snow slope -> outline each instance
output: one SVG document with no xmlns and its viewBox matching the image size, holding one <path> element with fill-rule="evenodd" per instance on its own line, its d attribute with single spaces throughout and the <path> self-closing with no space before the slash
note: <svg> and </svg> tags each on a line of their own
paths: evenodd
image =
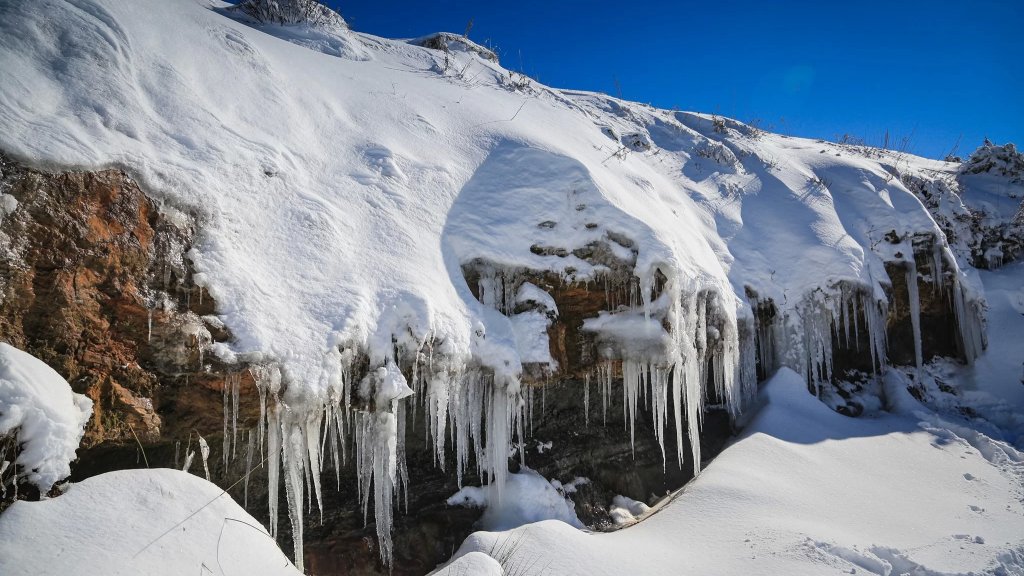
<svg viewBox="0 0 1024 576">
<path fill-rule="evenodd" d="M 218 487 L 196 476 L 175 470 L 154 469 L 111 472 L 71 485 L 61 497 L 35 502 L 17 501 L 0 516 L 0 573 L 10 576 L 119 575 L 250 574 L 292 576 L 300 574 L 284 555 L 263 527 Z"/>
<path fill-rule="evenodd" d="M 0 437 L 14 434 L 17 448 L 9 463 L 8 454 L 0 453 L 0 472 L 14 464 L 15 483 L 22 479 L 34 484 L 44 496 L 55 483 L 70 475 L 70 464 L 76 457 L 76 451 L 83 436 L 85 427 L 92 414 L 93 401 L 84 395 L 75 393 L 64 379 L 45 363 L 29 354 L 0 341 Z"/>
<path fill-rule="evenodd" d="M 876 161 L 836 153 L 830 145 L 766 134 L 745 139 L 744 127 L 730 121 L 719 134 L 708 116 L 660 111 L 598 95 L 560 92 L 531 83 L 526 91 L 505 90 L 499 80 L 505 71 L 471 53 L 454 53 L 468 70 L 458 78 L 431 71 L 440 54 L 424 48 L 350 33 L 348 42 L 363 46 L 367 60 L 334 57 L 283 41 L 194 2 L 3 2 L 2 70 L 7 81 L 0 89 L 0 146 L 36 163 L 66 166 L 125 166 L 161 198 L 196 215 L 203 235 L 191 257 L 237 340 L 232 351 L 279 359 L 293 383 L 289 396 L 323 398 L 336 368 L 324 360 L 333 347 L 354 342 L 378 362 L 390 354 L 392 337 L 419 344 L 428 332 L 443 335 L 456 355 L 470 355 L 477 321 L 493 339 L 514 342 L 508 320 L 489 313 L 468 293 L 458 265 L 481 254 L 502 265 L 591 273 L 579 259 L 531 254 L 528 248 L 543 220 L 559 221 L 558 240 L 573 248 L 610 231 L 626 234 L 638 246 L 637 275 L 649 281 L 656 266 L 698 288 L 717 290 L 735 308 L 748 284 L 777 299 L 847 278 L 873 286 L 885 280 L 870 246 L 885 231 L 932 232 L 935 225 L 917 200 Z M 497 358 L 490 347 L 480 363 L 513 375 L 519 367 L 514 349 Z M 590 229 L 565 220 L 579 203 L 598 227 Z M 606 134 L 641 134 L 629 147 Z M 817 175 L 832 186 L 819 188 L 807 180 Z M 700 156 L 706 148 L 721 150 L 712 160 Z"/>
<path fill-rule="evenodd" d="M 624 574 L 765 574 L 814 575 L 862 573 L 883 575 L 1024 574 L 1024 460 L 1021 453 L 925 409 L 900 387 L 890 387 L 894 413 L 853 419 L 835 413 L 807 393 L 802 377 L 784 368 L 764 386 L 760 399 L 764 404 L 739 440 L 724 451 L 668 505 L 636 525 L 610 534 L 584 533 L 556 520 L 532 524 L 507 532 L 477 532 L 466 541 L 457 556 L 473 551 L 491 554 L 510 573 L 613 575 Z M 441 573 L 458 573 L 454 564 Z"/>
<path fill-rule="evenodd" d="M 755 339 L 750 294 L 779 307 L 776 363 L 797 367 L 814 381 L 830 372 L 831 324 L 852 307 L 864 313 L 878 359 L 884 356 L 885 260 L 912 264 L 914 237 L 933 238 L 936 261 L 953 277 L 967 356 L 980 352 L 980 296 L 959 270 L 928 210 L 892 173 L 896 163 L 952 173 L 955 166 L 890 154 L 873 157 L 837 145 L 775 135 L 715 116 L 655 109 L 595 94 L 551 89 L 504 70 L 481 50 L 455 47 L 446 52 L 350 32 L 254 25 L 224 11 L 226 4 L 155 0 L 0 0 L 0 149 L 36 165 L 59 167 L 122 166 L 167 206 L 190 215 L 199 234 L 189 257 L 197 272 L 192 280 L 216 297 L 219 317 L 235 339 L 212 350 L 223 359 L 263 364 L 260 391 L 270 398 L 267 419 L 273 520 L 278 466 L 282 466 L 292 521 L 301 525 L 303 489 L 319 493 L 320 434 L 344 434 L 338 415 L 355 396 L 374 413 L 360 415 L 360 486 L 373 491 L 381 554 L 387 559 L 392 496 L 398 488 L 402 440 L 396 416 L 412 391 L 429 397 L 436 450 L 443 452 L 447 425 L 451 426 L 461 472 L 471 453 L 499 494 L 507 474 L 506 449 L 521 421 L 520 380 L 524 361 L 551 364 L 543 349 L 543 317 L 510 317 L 504 288 L 517 270 L 551 271 L 571 282 L 600 283 L 611 275 L 611 264 L 578 256 L 577 250 L 600 244 L 629 270 L 630 307 L 604 314 L 586 327 L 600 336 L 604 360 L 622 360 L 634 408 L 640 383 L 652 385 L 660 438 L 671 411 L 677 434 L 690 430 L 691 457 L 699 466 L 699 425 L 704 399 L 713 389 L 735 416 L 754 389 Z M 490 266 L 479 301 L 464 279 L 464 265 Z M 353 373 L 365 356 L 370 371 Z"/>
</svg>

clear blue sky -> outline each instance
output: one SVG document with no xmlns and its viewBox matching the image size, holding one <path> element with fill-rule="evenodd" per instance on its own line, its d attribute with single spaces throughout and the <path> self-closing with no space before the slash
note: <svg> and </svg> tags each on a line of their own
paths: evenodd
<svg viewBox="0 0 1024 576">
<path fill-rule="evenodd" d="M 847 132 L 877 146 L 888 129 L 893 142 L 911 135 L 910 151 L 930 157 L 944 157 L 962 133 L 959 153 L 969 153 L 987 136 L 998 143 L 1013 141 L 1024 146 L 1024 0 L 987 1 L 835 2 L 711 1 L 698 3 L 646 0 L 609 2 L 566 0 L 499 2 L 447 0 L 328 0 L 357 30 L 386 37 L 411 37 L 442 30 L 461 33 L 472 18 L 471 39 L 496 45 L 507 68 L 520 69 L 551 86 L 599 91 L 623 97 L 661 107 L 719 113 L 746 121 L 759 119 L 766 128 L 789 134 L 832 139 Z"/>
</svg>

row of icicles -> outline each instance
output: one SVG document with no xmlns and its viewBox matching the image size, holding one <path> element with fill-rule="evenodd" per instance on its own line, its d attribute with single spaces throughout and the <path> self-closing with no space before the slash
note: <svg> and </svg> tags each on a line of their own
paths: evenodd
<svg viewBox="0 0 1024 576">
<path fill-rule="evenodd" d="M 280 481 L 283 474 L 297 568 L 303 569 L 303 504 L 310 511 L 314 500 L 323 519 L 321 475 L 326 463 L 334 467 L 339 488 L 342 468 L 353 458 L 360 501 L 367 519 L 371 498 L 381 560 L 387 567 L 393 563 L 392 531 L 394 502 L 409 496 L 404 441 L 408 410 L 414 423 L 420 410 L 436 466 L 444 470 L 447 441 L 454 447 L 455 471 L 460 486 L 471 461 L 499 500 L 508 474 L 508 458 L 517 453 L 523 458 L 525 395 L 519 381 L 502 381 L 486 368 L 460 363 L 434 352 L 431 340 L 410 354 L 400 354 L 414 394 L 410 400 L 397 399 L 375 406 L 352 405 L 353 392 L 373 387 L 378 368 L 357 381 L 354 369 L 356 354 L 348 350 L 340 355 L 342 379 L 326 401 L 311 408 L 290 406 L 282 399 L 283 385 L 280 369 L 270 364 L 250 368 L 259 393 L 260 415 L 255 436 L 250 429 L 246 441 L 246 499 L 254 458 L 268 468 L 270 531 L 277 538 Z M 684 464 L 684 432 L 688 439 L 695 474 L 701 465 L 699 436 L 705 401 L 711 393 L 733 417 L 738 416 L 745 402 L 756 393 L 756 366 L 766 375 L 782 364 L 802 372 L 815 391 L 832 377 L 832 346 L 859 347 L 864 330 L 876 372 L 885 368 L 887 302 L 875 299 L 867 288 L 842 284 L 831 294 L 813 291 L 799 305 L 767 322 L 755 322 L 749 315 L 732 324 L 716 313 L 717 297 L 707 292 L 677 297 L 666 316 L 672 331 L 672 347 L 661 357 L 615 357 L 615 346 L 605 346 L 602 359 L 585 378 L 582 397 L 588 425 L 591 381 L 596 383 L 602 406 L 602 421 L 606 421 L 613 380 L 621 378 L 625 420 L 632 443 L 641 402 L 651 411 L 655 436 L 665 459 L 665 431 L 670 411 L 674 422 L 678 464 Z M 957 281 L 951 297 L 966 358 L 973 359 L 983 348 L 980 311 Z M 224 379 L 224 465 L 238 453 L 239 374 Z M 907 274 L 917 362 L 921 361 L 916 269 L 910 265 Z M 209 449 L 202 440 L 204 468 Z M 754 309 L 765 302 L 752 301 Z"/>
</svg>

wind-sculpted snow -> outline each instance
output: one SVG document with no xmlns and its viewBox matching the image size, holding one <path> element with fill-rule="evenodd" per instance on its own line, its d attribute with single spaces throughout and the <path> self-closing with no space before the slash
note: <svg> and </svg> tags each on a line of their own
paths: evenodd
<svg viewBox="0 0 1024 576">
<path fill-rule="evenodd" d="M 222 360 L 253 365 L 265 407 L 273 533 L 282 470 L 301 568 L 302 499 L 309 489 L 320 504 L 320 471 L 354 435 L 364 508 L 372 495 L 382 557 L 388 561 L 392 501 L 404 488 L 404 408 L 409 401 L 429 405 L 431 441 L 441 456 L 450 437 L 459 475 L 473 462 L 501 495 L 510 443 L 521 442 L 523 363 L 557 368 L 544 353 L 545 323 L 557 313 L 511 314 L 526 272 L 628 292 L 628 299 L 585 324 L 601 344 L 592 374 L 604 390 L 621 373 L 633 415 L 640 397 L 651 403 L 660 440 L 670 419 L 679 441 L 686 430 L 695 469 L 700 467 L 699 426 L 705 397 L 715 396 L 735 417 L 754 390 L 756 366 L 793 365 L 813 383 L 829 376 L 832 332 L 868 329 L 876 365 L 885 363 L 883 321 L 890 284 L 886 262 L 913 268 L 916 240 L 929 239 L 937 269 L 949 275 L 968 359 L 984 346 L 978 298 L 925 207 L 892 173 L 893 157 L 872 158 L 840 146 L 770 134 L 724 118 L 660 110 L 595 94 L 555 90 L 513 75 L 473 49 L 443 51 L 336 29 L 326 41 L 307 29 L 263 24 L 256 29 L 228 16 L 224 6 L 188 2 L 89 0 L 0 1 L 0 148 L 38 166 L 124 167 L 171 210 L 188 213 L 201 232 L 189 257 L 234 341 L 211 348 Z M 754 322 L 760 306 L 774 310 L 770 327 Z M 904 170 L 934 162 L 900 156 Z M 481 276 L 480 286 L 467 285 L 467 270 Z"/>
</svg>

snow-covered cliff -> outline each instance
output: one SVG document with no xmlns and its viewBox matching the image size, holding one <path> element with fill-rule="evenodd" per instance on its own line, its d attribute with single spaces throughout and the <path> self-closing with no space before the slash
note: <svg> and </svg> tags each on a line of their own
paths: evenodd
<svg viewBox="0 0 1024 576">
<path fill-rule="evenodd" d="M 508 471 L 508 445 L 522 440 L 524 379 L 565 370 L 550 354 L 548 326 L 560 311 L 537 277 L 605 292 L 606 309 L 585 320 L 581 330 L 591 335 L 587 380 L 605 383 L 622 376 L 630 415 L 641 401 L 651 404 L 659 441 L 673 425 L 679 461 L 701 462 L 699 432 L 705 400 L 723 405 L 736 418 L 756 392 L 757 377 L 785 365 L 797 370 L 817 393 L 832 376 L 834 348 L 863 349 L 875 371 L 886 364 L 886 322 L 891 303 L 910 310 L 915 364 L 923 365 L 919 284 L 941 293 L 956 313 L 954 340 L 968 362 L 985 348 L 982 295 L 965 253 L 951 250 L 946 234 L 918 195 L 957 174 L 960 166 L 887 151 L 781 136 L 717 116 L 652 108 L 598 94 L 552 89 L 501 67 L 492 53 L 452 34 L 399 42 L 351 32 L 344 26 L 282 26 L 216 3 L 92 0 L 20 2 L 1 0 L 0 10 L 0 150 L 38 167 L 124 168 L 172 213 L 200 230 L 189 257 L 193 281 L 218 301 L 217 319 L 234 338 L 208 347 L 221 362 L 250 366 L 259 386 L 271 482 L 271 533 L 275 533 L 278 478 L 283 473 L 299 568 L 305 491 L 321 502 L 320 472 L 347 437 L 355 436 L 363 505 L 373 501 L 382 558 L 389 562 L 392 503 L 403 486 L 404 416 L 408 404 L 425 407 L 436 452 L 442 456 L 451 437 L 459 473 L 474 462 L 500 494 Z M 907 301 L 894 303 L 894 277 L 906 287 Z"/>
</svg>

